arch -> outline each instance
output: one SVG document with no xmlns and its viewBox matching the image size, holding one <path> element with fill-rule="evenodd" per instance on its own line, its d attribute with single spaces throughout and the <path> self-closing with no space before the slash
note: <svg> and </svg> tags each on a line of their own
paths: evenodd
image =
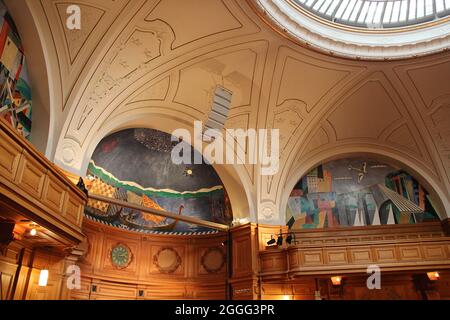
<svg viewBox="0 0 450 320">
<path fill-rule="evenodd" d="M 81 159 L 81 165 L 79 171 L 75 174 L 82 175 L 86 173 L 89 162 L 96 147 L 105 136 L 118 131 L 130 128 L 150 128 L 169 133 L 176 129 L 181 128 L 187 129 L 192 133 L 193 129 L 192 122 L 186 120 L 186 115 L 178 114 L 180 115 L 169 115 L 165 112 L 158 113 L 151 109 L 146 109 L 147 112 L 133 110 L 119 114 L 105 121 L 93 135 L 85 142 L 83 150 L 80 155 Z M 256 213 L 254 201 L 251 192 L 252 188 L 251 183 L 246 176 L 244 169 L 234 165 L 220 165 L 214 164 L 213 166 L 223 183 L 230 199 L 234 218 L 248 218 L 252 221 L 256 221 Z M 64 167 L 73 172 L 73 168 Z"/>
<path fill-rule="evenodd" d="M 11 0 L 6 0 L 5 4 L 18 29 L 25 51 L 25 55 L 28 62 L 29 79 L 33 97 L 32 128 L 30 140 L 36 148 L 50 158 L 52 153 L 53 135 L 55 124 L 54 99 L 50 92 L 51 83 L 50 82 L 48 64 L 49 59 L 48 54 L 44 48 L 39 27 L 30 7 L 30 2 Z"/>
<path fill-rule="evenodd" d="M 304 161 L 292 171 L 287 180 L 278 197 L 280 205 L 280 214 L 284 216 L 287 209 L 287 205 L 289 196 L 299 179 L 319 164 L 334 160 L 341 158 L 349 158 L 359 156 L 367 156 L 391 164 L 403 167 L 419 181 L 427 190 L 435 202 L 436 206 L 435 208 L 441 220 L 446 219 L 450 210 L 450 204 L 446 194 L 436 179 L 420 166 L 412 160 L 396 152 L 385 147 L 382 148 L 374 146 L 356 146 L 352 145 L 346 146 L 340 145 L 328 148 L 317 153 Z"/>
</svg>

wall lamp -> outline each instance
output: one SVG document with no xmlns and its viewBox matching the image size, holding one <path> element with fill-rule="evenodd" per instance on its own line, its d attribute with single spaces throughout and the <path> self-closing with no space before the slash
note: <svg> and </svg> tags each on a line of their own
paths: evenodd
<svg viewBox="0 0 450 320">
<path fill-rule="evenodd" d="M 332 278 L 331 276 L 331 281 L 334 286 L 340 286 L 342 283 L 342 277 L 340 276 L 333 276 Z"/>
<path fill-rule="evenodd" d="M 427 272 L 428 279 L 431 281 L 435 281 L 439 280 L 440 276 L 438 272 L 434 271 L 435 272 Z"/>
<path fill-rule="evenodd" d="M 38 285 L 42 287 L 43 287 L 47 286 L 49 274 L 49 270 L 45 269 L 42 269 L 40 272 Z"/>
</svg>

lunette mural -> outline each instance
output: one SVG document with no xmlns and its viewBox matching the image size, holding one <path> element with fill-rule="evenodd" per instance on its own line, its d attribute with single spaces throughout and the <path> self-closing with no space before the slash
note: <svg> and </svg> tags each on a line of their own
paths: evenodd
<svg viewBox="0 0 450 320">
<path fill-rule="evenodd" d="M 89 192 L 118 199 L 142 206 L 200 218 L 206 220 L 223 223 L 229 223 L 232 219 L 231 207 L 225 190 L 220 179 L 212 166 L 205 164 L 191 165 L 190 166 L 172 164 L 171 157 L 172 144 L 170 135 L 156 130 L 148 129 L 128 129 L 110 135 L 102 140 L 97 147 L 90 162 L 85 183 Z M 105 203 L 90 200 L 85 210 L 85 214 L 96 219 L 118 227 L 140 231 L 185 232 L 197 232 L 206 231 L 210 229 L 187 223 Z"/>
<path fill-rule="evenodd" d="M 439 220 L 428 193 L 420 183 L 405 171 L 371 159 L 339 159 L 322 164 L 312 170 L 301 178 L 291 193 L 288 202 L 286 215 L 288 227 L 292 230 L 392 224 L 410 224 L 420 222 Z"/>
</svg>

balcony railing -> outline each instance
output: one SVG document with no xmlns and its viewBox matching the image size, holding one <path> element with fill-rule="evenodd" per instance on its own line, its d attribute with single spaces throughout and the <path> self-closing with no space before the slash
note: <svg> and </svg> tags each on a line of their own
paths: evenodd
<svg viewBox="0 0 450 320">
<path fill-rule="evenodd" d="M 41 241 L 47 245 L 53 245 L 66 247 L 74 247 L 86 238 L 81 231 L 84 206 L 87 200 L 86 195 L 77 188 L 59 169 L 56 165 L 51 162 L 15 131 L 2 119 L 0 121 L 0 216 L 3 220 L 22 226 L 26 230 L 25 222 L 34 223 L 40 227 L 46 241 Z"/>
</svg>

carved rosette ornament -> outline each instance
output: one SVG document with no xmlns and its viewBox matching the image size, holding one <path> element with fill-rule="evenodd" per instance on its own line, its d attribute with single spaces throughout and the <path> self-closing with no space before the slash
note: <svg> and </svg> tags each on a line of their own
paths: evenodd
<svg viewBox="0 0 450 320">
<path fill-rule="evenodd" d="M 203 268 L 209 273 L 217 273 L 222 270 L 226 262 L 226 255 L 223 250 L 219 247 L 209 247 L 204 253 L 201 258 L 200 262 Z"/>
<path fill-rule="evenodd" d="M 162 247 L 153 257 L 153 263 L 158 269 L 161 273 L 168 274 L 174 273 L 178 269 L 182 262 L 182 260 L 180 256 L 176 250 L 170 247 Z"/>
</svg>

